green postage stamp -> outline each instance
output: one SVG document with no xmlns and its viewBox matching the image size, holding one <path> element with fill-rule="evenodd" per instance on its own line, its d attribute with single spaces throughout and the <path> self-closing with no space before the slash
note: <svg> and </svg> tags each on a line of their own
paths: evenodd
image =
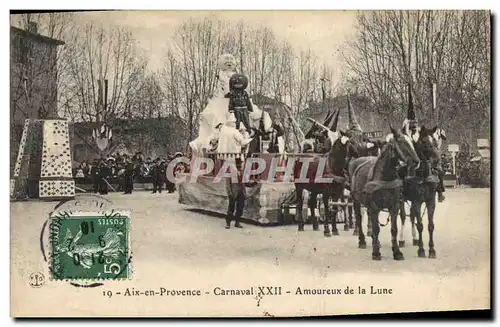
<svg viewBox="0 0 500 327">
<path fill-rule="evenodd" d="M 50 270 L 53 280 L 99 280 L 128 279 L 130 272 L 129 262 L 130 258 L 130 212 L 123 212 L 112 211 L 100 213 L 92 212 L 58 213 L 51 216 L 49 227 L 50 232 L 51 254 Z"/>
</svg>

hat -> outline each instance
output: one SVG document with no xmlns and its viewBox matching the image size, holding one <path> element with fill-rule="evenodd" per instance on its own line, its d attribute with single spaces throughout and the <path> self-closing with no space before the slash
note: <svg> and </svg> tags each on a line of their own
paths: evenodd
<svg viewBox="0 0 500 327">
<path fill-rule="evenodd" d="M 363 132 L 362 128 L 361 127 L 359 124 L 356 116 L 353 109 L 352 104 L 351 104 L 349 95 L 347 95 L 347 103 L 348 111 L 349 123 L 349 127 L 351 130 L 356 131 Z"/>
</svg>

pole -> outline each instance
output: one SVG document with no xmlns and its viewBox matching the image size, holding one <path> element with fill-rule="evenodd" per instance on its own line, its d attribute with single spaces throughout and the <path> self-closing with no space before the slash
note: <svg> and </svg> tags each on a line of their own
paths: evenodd
<svg viewBox="0 0 500 327">
<path fill-rule="evenodd" d="M 439 113 L 437 110 L 437 85 L 436 83 L 432 83 L 432 103 L 433 113 L 433 117 L 435 121 L 436 125 L 439 125 Z"/>
<path fill-rule="evenodd" d="M 326 95 L 325 90 L 325 78 L 322 78 L 320 79 L 322 83 L 321 82 L 322 86 L 322 97 L 323 105 L 325 106 Z"/>
<path fill-rule="evenodd" d="M 456 152 L 452 152 L 452 163 L 453 175 L 456 176 L 456 159 L 455 161 Z"/>
</svg>

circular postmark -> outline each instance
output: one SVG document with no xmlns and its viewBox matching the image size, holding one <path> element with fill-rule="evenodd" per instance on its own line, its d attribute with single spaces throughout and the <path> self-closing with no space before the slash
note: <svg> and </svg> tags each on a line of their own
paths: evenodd
<svg viewBox="0 0 500 327">
<path fill-rule="evenodd" d="M 63 201 L 57 204 L 47 220 L 43 225 L 40 237 L 40 246 L 43 257 L 49 266 L 50 280 L 69 281 L 71 285 L 78 287 L 95 287 L 103 285 L 103 281 L 110 280 L 129 279 L 131 271 L 130 266 L 131 257 L 129 231 L 130 233 L 130 212 L 121 210 L 117 210 L 109 199 L 97 195 L 83 194 L 77 196 L 73 199 Z"/>
<path fill-rule="evenodd" d="M 34 288 L 38 288 L 42 287 L 45 283 L 45 276 L 40 272 L 34 272 L 36 273 L 32 273 L 29 277 L 29 285 Z"/>
</svg>

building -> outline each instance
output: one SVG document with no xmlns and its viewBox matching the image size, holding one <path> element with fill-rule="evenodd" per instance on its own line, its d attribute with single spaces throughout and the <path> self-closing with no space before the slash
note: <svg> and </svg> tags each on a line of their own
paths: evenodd
<svg viewBox="0 0 500 327">
<path fill-rule="evenodd" d="M 14 167 L 25 118 L 30 119 L 57 117 L 57 47 L 65 44 L 64 42 L 38 34 L 38 29 L 36 23 L 30 23 L 27 31 L 13 26 L 10 29 L 11 38 L 10 43 L 10 99 L 11 151 L 10 155 L 11 163 L 11 175 Z"/>
</svg>

